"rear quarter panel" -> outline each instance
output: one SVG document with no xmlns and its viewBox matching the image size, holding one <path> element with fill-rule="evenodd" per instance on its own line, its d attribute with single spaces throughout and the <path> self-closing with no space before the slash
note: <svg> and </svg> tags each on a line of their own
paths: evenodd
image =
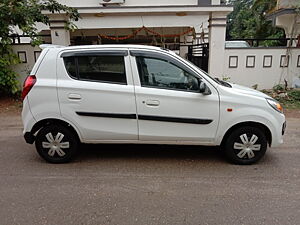
<svg viewBox="0 0 300 225">
<path fill-rule="evenodd" d="M 33 70 L 34 74 L 31 74 L 36 76 L 37 80 L 35 84 L 32 89 L 27 96 L 31 111 L 33 116 L 36 121 L 38 121 L 49 118 L 61 118 L 60 114 L 57 94 L 57 90 L 56 65 L 56 61 L 57 49 L 49 49 L 47 53 L 36 70 Z"/>
</svg>

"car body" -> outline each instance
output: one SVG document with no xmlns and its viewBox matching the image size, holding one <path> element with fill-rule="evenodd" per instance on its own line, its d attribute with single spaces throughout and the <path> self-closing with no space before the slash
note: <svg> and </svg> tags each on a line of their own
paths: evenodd
<svg viewBox="0 0 300 225">
<path fill-rule="evenodd" d="M 62 46 L 45 46 L 30 75 L 24 83 L 22 116 L 24 127 L 24 137 L 29 144 L 35 142 L 39 154 L 49 162 L 63 162 L 70 161 L 73 155 L 66 157 L 67 153 L 62 153 L 63 157 L 59 157 L 57 149 L 67 148 L 72 143 L 75 151 L 79 142 L 84 143 L 108 143 L 167 144 L 224 146 L 226 152 L 233 149 L 242 156 L 234 159 L 228 154 L 229 158 L 235 163 L 250 164 L 259 160 L 267 147 L 267 143 L 271 146 L 277 146 L 283 142 L 282 136 L 285 128 L 285 117 L 281 110 L 279 103 L 259 91 L 214 79 L 194 65 L 172 52 L 164 49 L 149 46 L 129 45 L 104 45 L 63 47 Z M 255 151 L 260 152 L 260 150 L 251 150 L 251 145 L 255 146 L 256 137 L 264 143 L 259 143 L 263 153 L 257 157 L 251 154 Z M 59 141 L 65 140 L 67 136 L 74 139 L 67 144 L 60 146 Z M 232 135 L 238 129 L 243 133 Z M 232 141 L 236 138 L 241 141 Z M 239 145 L 242 141 L 243 146 Z"/>
</svg>

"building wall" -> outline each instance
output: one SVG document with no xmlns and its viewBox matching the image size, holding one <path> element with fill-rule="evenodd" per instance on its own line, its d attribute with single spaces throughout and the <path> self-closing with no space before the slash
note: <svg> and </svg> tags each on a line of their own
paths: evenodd
<svg viewBox="0 0 300 225">
<path fill-rule="evenodd" d="M 283 83 L 285 78 L 287 80 L 289 85 L 292 86 L 293 82 L 300 76 L 300 48 L 250 48 L 230 49 L 226 48 L 225 51 L 224 73 L 223 77 L 229 78 L 230 82 L 231 82 L 251 87 L 254 85 L 258 85 L 258 89 L 267 89 L 271 88 L 279 83 Z M 288 66 L 284 68 L 285 57 L 287 53 L 289 55 Z M 272 62 L 271 65 L 267 65 L 271 58 Z M 237 65 L 234 64 L 237 58 Z"/>
<path fill-rule="evenodd" d="M 277 7 L 278 9 L 287 8 L 291 8 L 299 6 L 299 0 L 277 0 Z"/>
<path fill-rule="evenodd" d="M 283 57 L 287 54 L 287 48 L 252 48 L 230 49 L 226 48 L 225 51 L 225 60 L 223 64 L 224 72 L 223 78 L 227 78 L 231 82 L 251 87 L 254 85 L 258 85 L 257 89 L 268 89 L 279 83 L 283 83 L 284 78 L 288 81 L 290 86 L 300 75 L 300 48 L 292 48 L 288 51 L 289 59 L 288 67 L 281 67 L 285 61 Z M 22 83 L 32 68 L 41 50 L 39 47 L 33 47 L 28 44 L 13 45 L 13 49 L 16 54 L 26 54 L 26 62 L 14 66 L 14 71 L 19 74 L 18 80 Z M 270 60 L 271 57 L 271 65 L 267 65 Z M 237 65 L 233 64 L 237 58 Z M 247 63 L 247 56 L 248 58 L 248 66 Z M 265 58 L 265 64 L 263 63 Z"/>
<path fill-rule="evenodd" d="M 20 83 L 20 87 L 22 85 L 27 75 L 29 75 L 29 74 L 35 63 L 41 51 L 42 50 L 38 47 L 39 46 L 33 47 L 29 44 L 20 44 L 16 45 L 13 45 L 13 49 L 14 53 L 18 54 L 20 58 L 20 59 L 24 59 L 24 55 L 27 61 L 20 64 L 14 66 L 13 69 L 18 75 L 17 79 L 18 79 Z"/>
<path fill-rule="evenodd" d="M 82 17 L 82 19 L 76 22 L 78 29 L 97 29 L 102 28 L 100 29 L 109 28 L 139 28 L 143 26 L 150 27 L 195 27 L 195 29 L 199 28 L 203 23 L 207 28 L 208 14 L 200 15 L 189 15 L 182 17 L 174 15 L 165 15 L 161 13 L 156 15 L 143 15 L 137 16 L 139 15 L 117 16 L 105 16 L 100 18 L 93 15 L 89 15 Z"/>
</svg>

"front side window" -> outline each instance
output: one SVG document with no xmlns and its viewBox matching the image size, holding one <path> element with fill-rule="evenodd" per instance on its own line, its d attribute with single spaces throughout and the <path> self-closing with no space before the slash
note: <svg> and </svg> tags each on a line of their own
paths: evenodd
<svg viewBox="0 0 300 225">
<path fill-rule="evenodd" d="M 172 89 L 186 91 L 199 91 L 199 78 L 194 76 L 175 65 L 165 60 L 161 59 L 146 57 L 139 56 L 136 57 L 140 80 L 141 82 L 141 86 L 146 87 L 152 87 L 168 89 Z"/>
<path fill-rule="evenodd" d="M 65 57 L 64 60 L 66 68 L 68 72 L 71 77 L 76 77 L 81 80 L 95 81 L 111 83 L 123 84 L 127 84 L 126 77 L 124 58 L 123 56 L 104 56 L 85 56 Z"/>
</svg>

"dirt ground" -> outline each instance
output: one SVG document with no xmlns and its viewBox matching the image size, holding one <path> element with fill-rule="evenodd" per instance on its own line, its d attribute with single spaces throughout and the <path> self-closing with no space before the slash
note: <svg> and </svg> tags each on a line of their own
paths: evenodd
<svg viewBox="0 0 300 225">
<path fill-rule="evenodd" d="M 5 97 L 0 97 L 0 114 L 7 115 L 17 115 L 21 113 L 22 107 L 22 101 L 18 99 L 11 98 Z"/>
</svg>

